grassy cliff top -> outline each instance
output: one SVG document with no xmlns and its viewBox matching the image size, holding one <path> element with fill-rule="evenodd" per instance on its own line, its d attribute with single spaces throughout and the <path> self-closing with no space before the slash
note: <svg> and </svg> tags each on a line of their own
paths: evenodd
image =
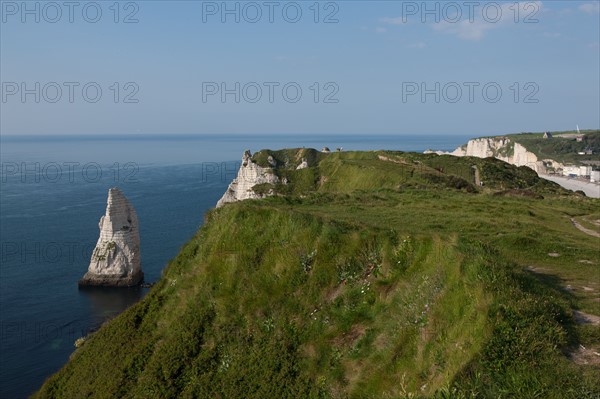
<svg viewBox="0 0 600 399">
<path fill-rule="evenodd" d="M 497 159 L 481 159 L 473 157 L 457 157 L 446 155 L 406 153 L 397 151 L 341 152 L 325 154 L 312 149 L 287 149 L 278 151 L 262 150 L 253 155 L 252 160 L 261 166 L 267 167 L 269 155 L 277 162 L 273 172 L 281 178 L 281 184 L 259 186 L 254 190 L 271 190 L 280 195 L 301 195 L 313 192 L 351 192 L 357 190 L 370 190 L 414 188 L 426 188 L 444 190 L 459 190 L 470 193 L 492 193 L 510 189 L 527 190 L 540 195 L 547 193 L 560 195 L 567 192 L 556 184 L 539 178 L 534 171 L 526 167 L 515 167 Z M 305 158 L 311 168 L 300 170 L 295 169 Z M 483 185 L 476 184 L 476 173 Z"/>
<path fill-rule="evenodd" d="M 169 264 L 161 279 L 144 299 L 88 337 L 64 368 L 48 379 L 35 398 L 121 397 L 134 398 L 439 398 L 506 397 L 591 398 L 599 396 L 598 365 L 579 364 L 566 357 L 581 345 L 600 350 L 600 333 L 596 326 L 575 324 L 574 309 L 600 315 L 598 268 L 598 239 L 575 228 L 572 218 L 595 229 L 600 201 L 568 193 L 556 185 L 539 179 L 532 171 L 495 160 L 380 151 L 323 154 L 313 150 L 299 149 L 255 153 L 255 162 L 262 163 L 270 155 L 279 162 L 274 172 L 289 182 L 272 187 L 275 197 L 231 204 L 207 212 L 204 226 Z M 311 167 L 294 170 L 304 156 Z M 475 185 L 475 165 L 485 186 Z"/>
</svg>

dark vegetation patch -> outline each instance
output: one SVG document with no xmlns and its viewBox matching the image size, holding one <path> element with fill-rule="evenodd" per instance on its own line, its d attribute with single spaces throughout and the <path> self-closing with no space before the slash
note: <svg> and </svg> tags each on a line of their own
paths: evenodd
<svg viewBox="0 0 600 399">
<path fill-rule="evenodd" d="M 536 199 L 544 199 L 544 197 L 543 196 L 532 191 L 528 190 L 510 189 L 512 190 L 508 190 L 497 192 L 493 194 L 494 196 L 513 197 L 520 197 Z"/>
</svg>

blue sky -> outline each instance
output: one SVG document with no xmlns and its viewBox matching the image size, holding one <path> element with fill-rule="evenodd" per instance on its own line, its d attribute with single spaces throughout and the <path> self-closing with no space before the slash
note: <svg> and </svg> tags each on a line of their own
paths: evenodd
<svg viewBox="0 0 600 399">
<path fill-rule="evenodd" d="M 472 136 L 518 132 L 600 127 L 600 52 L 600 1 L 567 1 L 479 2 L 469 9 L 469 2 L 427 2 L 425 11 L 422 2 L 384 1 L 292 2 L 252 2 L 148 1 L 126 2 L 80 2 L 72 11 L 57 1 L 58 8 L 39 2 L 27 2 L 31 14 L 22 9 L 22 3 L 3 1 L 0 45 L 2 93 L 0 129 L 2 134 L 133 134 L 269 133 L 280 134 L 467 134 Z M 228 15 L 223 8 L 238 11 Z M 231 91 L 222 97 L 222 88 Z"/>
</svg>

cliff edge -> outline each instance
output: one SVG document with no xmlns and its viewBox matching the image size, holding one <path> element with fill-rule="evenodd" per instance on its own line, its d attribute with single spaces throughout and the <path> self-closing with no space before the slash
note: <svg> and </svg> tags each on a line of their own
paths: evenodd
<svg viewBox="0 0 600 399">
<path fill-rule="evenodd" d="M 232 182 L 222 197 L 217 203 L 216 208 L 221 207 L 228 203 L 249 199 L 258 199 L 269 195 L 256 193 L 253 189 L 254 186 L 261 184 L 274 184 L 279 182 L 279 178 L 274 174 L 275 161 L 271 159 L 269 163 L 269 167 L 262 167 L 252 161 L 252 155 L 250 150 L 246 150 L 243 155 L 241 165 L 237 176 Z"/>
<path fill-rule="evenodd" d="M 255 186 L 251 191 L 275 195 L 268 199 L 233 203 L 207 212 L 201 230 L 183 247 L 142 300 L 79 341 L 70 361 L 44 383 L 34 398 L 282 398 L 435 398 L 502 397 L 517 391 L 518 397 L 577 398 L 597 397 L 600 392 L 597 366 L 567 357 L 586 360 L 600 350 L 600 339 L 589 332 L 592 325 L 577 325 L 572 308 L 595 316 L 595 305 L 598 239 L 578 229 L 566 214 L 591 231 L 600 201 L 568 193 L 553 183 L 540 179 L 533 170 L 490 158 L 437 156 L 395 151 L 336 152 L 328 154 L 311 149 L 261 150 L 244 156 L 239 178 L 230 195 L 254 196 L 241 186 L 256 180 L 278 177 L 280 183 Z M 113 225 L 115 235 L 124 234 L 110 206 L 100 229 Z M 545 272 L 556 285 L 539 278 Z M 111 237 L 98 241 L 101 250 Z M 534 271 L 531 265 L 544 265 Z"/>
</svg>

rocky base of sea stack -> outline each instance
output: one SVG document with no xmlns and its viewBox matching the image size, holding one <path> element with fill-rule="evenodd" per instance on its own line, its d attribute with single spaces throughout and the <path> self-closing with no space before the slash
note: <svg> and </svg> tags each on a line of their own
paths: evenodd
<svg viewBox="0 0 600 399">
<path fill-rule="evenodd" d="M 100 275 L 88 272 L 80 279 L 78 283 L 79 287 L 97 286 L 100 287 L 131 287 L 140 285 L 144 279 L 144 274 L 141 272 L 125 276 L 117 275 Z"/>
</svg>

